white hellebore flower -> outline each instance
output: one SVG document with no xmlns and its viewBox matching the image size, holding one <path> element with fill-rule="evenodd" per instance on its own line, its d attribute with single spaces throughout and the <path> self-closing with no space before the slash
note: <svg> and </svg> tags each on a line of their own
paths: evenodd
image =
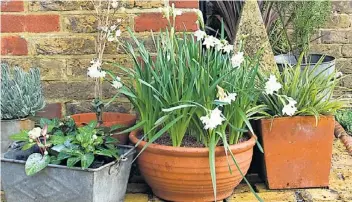
<svg viewBox="0 0 352 202">
<path fill-rule="evenodd" d="M 196 35 L 197 41 L 199 41 L 203 40 L 206 35 L 206 33 L 205 32 L 201 30 L 197 30 L 194 34 L 195 37 Z"/>
<path fill-rule="evenodd" d="M 274 75 L 270 75 L 269 80 L 266 82 L 265 87 L 265 92 L 269 95 L 273 94 L 276 90 L 276 93 L 280 88 L 281 90 L 282 85 L 278 82 L 277 81 L 276 77 Z"/>
<path fill-rule="evenodd" d="M 237 54 L 232 56 L 231 60 L 233 68 L 235 68 L 239 67 L 244 60 L 244 56 L 243 58 L 244 53 L 242 52 L 238 52 Z"/>
<path fill-rule="evenodd" d="M 87 75 L 92 78 L 98 78 L 105 77 L 106 73 L 105 71 L 101 71 L 100 69 L 101 65 L 101 62 L 97 59 L 93 60 L 92 59 L 91 64 L 92 64 L 88 69 Z"/>
<path fill-rule="evenodd" d="M 115 10 L 118 6 L 118 1 L 117 0 L 113 0 L 111 4 L 111 5 Z"/>
<path fill-rule="evenodd" d="M 42 129 L 38 127 L 36 127 L 34 128 L 28 132 L 28 135 L 30 139 L 34 140 L 40 137 L 41 135 L 41 133 Z"/>
<path fill-rule="evenodd" d="M 200 119 L 204 125 L 204 129 L 214 129 L 219 125 L 221 125 L 224 120 L 225 120 L 222 115 L 222 112 L 217 108 L 213 109 L 208 115 L 200 117 Z"/>
<path fill-rule="evenodd" d="M 232 45 L 227 45 L 223 47 L 223 51 L 226 53 L 230 53 L 232 50 L 233 52 L 234 46 Z"/>
<path fill-rule="evenodd" d="M 291 98 L 289 96 L 288 101 L 289 103 L 283 107 L 282 112 L 285 116 L 286 113 L 288 116 L 293 116 L 294 114 L 297 110 L 297 107 L 296 109 L 295 104 L 297 104 L 297 102 Z"/>
<path fill-rule="evenodd" d="M 215 37 L 211 36 L 206 36 L 208 37 L 205 37 L 203 44 L 204 45 L 205 45 L 208 50 L 210 47 L 214 47 L 217 39 Z"/>
</svg>

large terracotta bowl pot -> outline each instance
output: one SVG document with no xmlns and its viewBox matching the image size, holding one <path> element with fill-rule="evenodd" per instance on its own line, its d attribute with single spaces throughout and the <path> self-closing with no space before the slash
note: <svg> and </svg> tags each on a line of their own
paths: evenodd
<svg viewBox="0 0 352 202">
<path fill-rule="evenodd" d="M 155 144 L 150 144 L 140 155 L 137 160 L 139 168 L 146 181 L 155 195 L 163 199 L 171 201 L 214 201 L 214 196 L 210 172 L 209 162 L 208 158 L 209 154 L 208 148 L 198 148 L 176 147 L 167 146 Z M 217 196 L 217 200 L 221 200 L 227 198 L 232 194 L 234 189 L 240 182 L 242 178 L 230 156 L 228 157 L 232 171 L 232 175 L 229 171 L 227 158 L 225 154 L 224 147 L 216 147 L 216 160 Z M 231 145 L 230 147 L 243 173 L 246 174 L 251 162 L 256 138 L 253 134 L 249 140 L 235 145 Z M 131 142 L 135 144 L 139 141 L 138 136 L 139 131 L 132 131 L 129 137 Z M 142 140 L 137 147 L 139 151 L 148 143 Z"/>
<path fill-rule="evenodd" d="M 103 126 L 108 127 L 110 127 L 114 125 L 121 125 L 126 127 L 126 128 L 134 125 L 136 121 L 136 116 L 131 114 L 114 112 L 104 112 L 103 115 Z M 71 115 L 71 118 L 73 118 L 77 126 L 82 126 L 87 124 L 91 121 L 93 120 L 97 120 L 96 115 L 95 113 L 80 113 L 82 114 L 77 114 Z M 119 144 L 123 145 L 128 143 L 128 133 L 124 134 L 116 135 L 111 136 L 119 140 Z"/>
</svg>

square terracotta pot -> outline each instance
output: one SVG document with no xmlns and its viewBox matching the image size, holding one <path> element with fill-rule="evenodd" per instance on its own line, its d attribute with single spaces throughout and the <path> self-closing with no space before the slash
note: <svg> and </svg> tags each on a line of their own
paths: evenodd
<svg viewBox="0 0 352 202">
<path fill-rule="evenodd" d="M 260 134 L 264 151 L 264 159 L 266 179 L 267 186 L 271 189 L 302 188 L 313 187 L 327 187 L 329 184 L 329 176 L 331 164 L 332 152 L 332 147 L 334 135 L 334 123 L 335 121 L 333 116 L 321 116 L 316 126 L 316 120 L 314 116 L 297 116 L 295 117 L 285 117 L 270 119 L 264 119 L 260 121 Z"/>
</svg>

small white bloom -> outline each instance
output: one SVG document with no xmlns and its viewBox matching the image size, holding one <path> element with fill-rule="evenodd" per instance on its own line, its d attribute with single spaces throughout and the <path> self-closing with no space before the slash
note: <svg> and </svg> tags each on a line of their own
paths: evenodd
<svg viewBox="0 0 352 202">
<path fill-rule="evenodd" d="M 50 136 L 51 135 L 46 135 L 47 140 Z"/>
<path fill-rule="evenodd" d="M 121 36 L 121 30 L 119 29 L 117 30 L 116 31 L 115 36 L 117 37 Z"/>
<path fill-rule="evenodd" d="M 222 41 L 214 37 L 214 45 L 216 50 L 219 51 L 223 49 L 224 45 Z"/>
<path fill-rule="evenodd" d="M 32 143 L 33 141 L 33 139 L 29 139 L 29 142 Z"/>
<path fill-rule="evenodd" d="M 175 9 L 175 12 L 176 16 L 181 15 L 182 15 L 182 10 L 177 9 L 176 11 Z"/>
<path fill-rule="evenodd" d="M 237 94 L 235 93 L 229 93 L 225 99 L 226 102 L 230 104 L 232 102 L 236 100 L 236 98 Z"/>
<path fill-rule="evenodd" d="M 265 88 L 265 92 L 269 95 L 273 94 L 276 90 L 276 93 L 280 88 L 281 90 L 282 85 L 278 82 L 277 81 L 276 77 L 274 75 L 270 75 L 269 79 L 266 83 Z"/>
<path fill-rule="evenodd" d="M 343 73 L 342 72 L 338 72 L 335 74 L 335 78 L 339 78 L 343 76 Z"/>
<path fill-rule="evenodd" d="M 214 47 L 215 45 L 216 38 L 212 36 L 209 36 L 205 37 L 203 44 L 204 45 L 205 45 L 208 50 L 210 47 Z"/>
<path fill-rule="evenodd" d="M 123 86 L 121 82 L 117 81 L 113 81 L 112 84 L 113 87 L 117 89 L 121 88 Z"/>
<path fill-rule="evenodd" d="M 116 25 L 112 25 L 110 28 L 110 30 L 114 31 L 117 27 Z"/>
<path fill-rule="evenodd" d="M 231 60 L 233 68 L 235 68 L 239 67 L 244 60 L 244 55 L 243 57 L 244 53 L 242 52 L 238 52 L 237 54 L 232 56 Z"/>
<path fill-rule="evenodd" d="M 48 155 L 48 151 L 45 150 L 44 155 Z"/>
<path fill-rule="evenodd" d="M 106 73 L 107 72 L 103 71 L 100 70 L 101 66 L 101 62 L 99 60 L 95 59 L 96 60 L 92 60 L 91 63 L 92 64 L 88 69 L 87 75 L 92 78 L 98 78 L 105 77 Z"/>
<path fill-rule="evenodd" d="M 196 35 L 197 41 L 199 41 L 203 40 L 206 35 L 206 32 L 205 32 L 201 30 L 197 30 L 194 34 L 195 37 Z"/>
<path fill-rule="evenodd" d="M 118 22 L 116 23 L 121 23 L 123 21 L 120 19 L 115 20 Z"/>
<path fill-rule="evenodd" d="M 95 136 L 94 134 L 92 137 L 93 140 L 96 140 L 97 138 L 96 134 Z"/>
<path fill-rule="evenodd" d="M 200 117 L 200 119 L 204 125 L 204 129 L 213 129 L 217 127 L 217 126 L 222 124 L 222 123 L 225 119 L 223 118 L 222 113 L 218 108 L 213 109 L 208 115 Z"/>
<path fill-rule="evenodd" d="M 28 132 L 28 135 L 30 139 L 34 140 L 40 137 L 41 135 L 41 133 L 42 129 L 38 127 L 37 127 L 35 128 L 34 128 Z"/>
<path fill-rule="evenodd" d="M 103 26 L 99 28 L 101 30 L 105 32 L 108 32 L 108 27 L 107 26 Z"/>
<path fill-rule="evenodd" d="M 227 45 L 223 47 L 223 51 L 226 53 L 230 53 L 232 50 L 233 52 L 234 46 L 232 45 Z"/>
<path fill-rule="evenodd" d="M 170 16 L 170 8 L 168 5 L 167 7 L 159 8 L 159 10 L 162 14 L 163 12 L 163 17 L 168 19 Z"/>
<path fill-rule="evenodd" d="M 118 1 L 117 0 L 113 0 L 111 4 L 111 5 L 115 10 L 118 6 Z"/>
<path fill-rule="evenodd" d="M 297 100 L 296 102 L 293 98 L 289 97 L 286 99 L 288 100 L 288 104 L 283 107 L 282 112 L 285 116 L 285 114 L 289 116 L 293 116 L 294 114 L 297 110 L 298 109 L 294 106 L 297 104 Z"/>
</svg>

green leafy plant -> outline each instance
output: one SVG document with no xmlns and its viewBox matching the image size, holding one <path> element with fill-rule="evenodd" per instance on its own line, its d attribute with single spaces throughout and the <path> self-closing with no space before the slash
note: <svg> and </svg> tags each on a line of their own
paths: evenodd
<svg viewBox="0 0 352 202">
<path fill-rule="evenodd" d="M 346 110 L 341 110 L 337 112 L 335 116 L 338 122 L 345 128 L 348 133 L 352 135 L 352 110 L 348 109 L 344 109 Z"/>
<path fill-rule="evenodd" d="M 323 60 L 325 58 L 321 58 L 319 62 L 312 68 L 307 67 L 302 70 L 301 66 L 304 54 L 303 52 L 298 60 L 298 63 L 292 67 L 285 67 L 281 73 L 278 72 L 274 75 L 270 75 L 270 78 L 262 77 L 262 81 L 267 83 L 265 85 L 265 90 L 262 95 L 262 103 L 268 106 L 268 112 L 272 117 L 281 116 L 298 116 L 313 115 L 318 119 L 319 115 L 324 115 L 335 114 L 337 110 L 343 106 L 342 102 L 338 100 L 334 100 L 332 97 L 333 92 L 337 84 L 339 79 L 333 74 L 326 75 L 326 72 L 329 67 L 322 71 L 317 72 L 316 70 Z"/>
<path fill-rule="evenodd" d="M 17 119 L 24 118 L 30 115 L 34 115 L 38 111 L 42 109 L 45 105 L 40 78 L 40 72 L 38 68 L 31 68 L 28 73 L 19 67 L 15 67 L 12 69 L 6 64 L 1 64 L 1 119 Z"/>
<path fill-rule="evenodd" d="M 195 136 L 204 146 L 209 148 L 209 161 L 215 198 L 216 194 L 215 149 L 221 140 L 227 152 L 231 156 L 238 167 L 235 157 L 230 150 L 228 142 L 235 145 L 246 130 L 252 130 L 249 121 L 258 113 L 262 112 L 264 106 L 256 104 L 261 91 L 256 90 L 256 81 L 259 60 L 244 57 L 243 52 L 234 53 L 234 46 L 224 39 L 224 27 L 222 27 L 220 39 L 207 35 L 203 30 L 199 30 L 192 34 L 187 33 L 175 34 L 175 19 L 179 12 L 172 7 L 166 7 L 162 11 L 169 24 L 168 29 L 153 37 L 156 54 L 151 54 L 143 43 L 139 41 L 130 30 L 130 34 L 136 46 L 126 42 L 126 51 L 132 58 L 134 62 L 134 68 L 126 68 L 118 66 L 127 73 L 131 82 L 125 85 L 127 89 L 124 93 L 135 107 L 140 116 L 139 124 L 143 127 L 144 137 L 148 142 L 141 152 L 164 134 L 170 136 L 173 146 L 177 147 L 181 145 L 185 136 Z M 203 25 L 200 15 L 198 24 Z M 231 127 L 230 135 L 226 129 Z M 244 178 L 242 171 L 237 167 L 242 175 Z"/>
<path fill-rule="evenodd" d="M 25 164 L 25 170 L 27 175 L 33 175 L 46 167 L 49 163 L 56 164 L 65 164 L 69 167 L 73 167 L 80 162 L 81 169 L 85 169 L 90 167 L 96 158 L 103 156 L 108 158 L 111 160 L 120 158 L 119 157 L 118 151 L 113 144 L 117 141 L 114 138 L 110 137 L 109 133 L 104 131 L 104 128 L 99 128 L 96 121 L 92 121 L 85 126 L 80 127 L 76 127 L 74 120 L 70 118 L 67 118 L 62 121 L 55 119 L 51 120 L 47 119 L 40 119 L 40 126 L 29 131 L 24 130 L 17 134 L 12 135 L 11 138 L 13 140 L 25 142 L 25 143 L 21 150 L 26 150 L 34 146 L 39 148 L 40 152 L 31 154 Z"/>
</svg>

